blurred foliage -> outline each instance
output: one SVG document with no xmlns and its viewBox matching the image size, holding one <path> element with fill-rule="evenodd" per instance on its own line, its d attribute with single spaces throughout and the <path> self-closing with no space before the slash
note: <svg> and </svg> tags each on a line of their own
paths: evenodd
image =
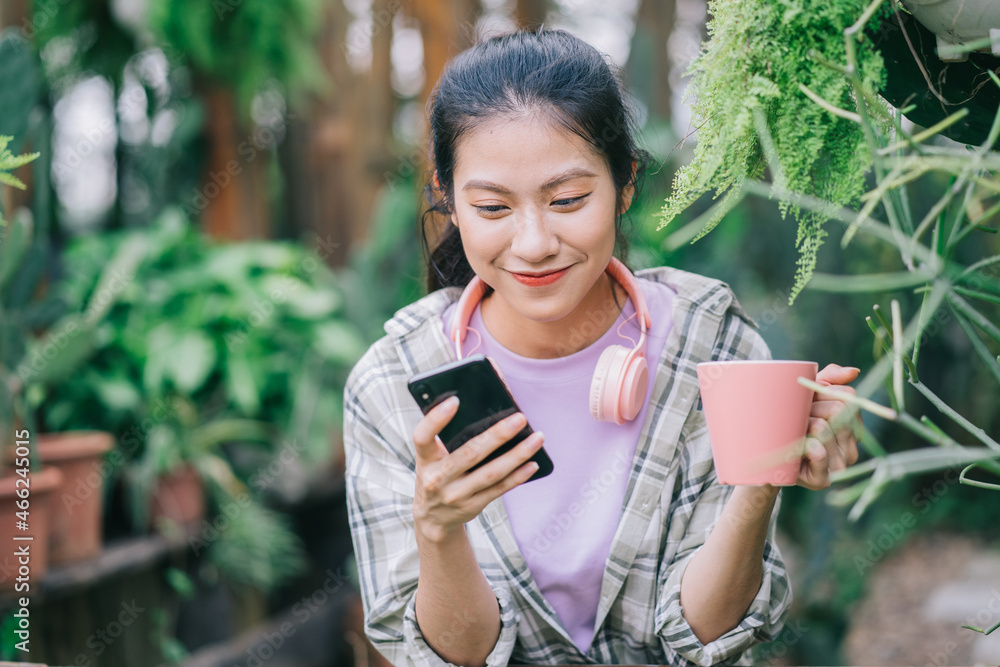
<svg viewBox="0 0 1000 667">
<path fill-rule="evenodd" d="M 195 230 L 176 209 L 168 209 L 155 224 L 141 231 L 106 233 L 77 239 L 64 250 L 66 277 L 53 287 L 54 298 L 70 309 L 89 303 L 107 308 L 107 318 L 98 319 L 92 349 L 80 371 L 56 385 L 34 387 L 28 398 L 48 430 L 99 429 L 114 433 L 127 460 L 125 474 L 135 529 L 144 531 L 156 479 L 187 462 L 196 466 L 214 508 L 211 526 L 200 533 L 210 558 L 230 581 L 268 591 L 300 572 L 304 564 L 301 544 L 283 517 L 263 506 L 262 494 L 281 492 L 281 487 L 249 483 L 262 464 L 275 459 L 279 442 L 294 445 L 293 459 L 282 458 L 281 479 L 327 474 L 340 446 L 342 387 L 348 370 L 365 349 L 360 331 L 344 318 L 344 296 L 334 276 L 319 257 L 294 244 L 279 242 L 214 244 Z M 107 256 L 125 253 L 139 242 L 151 249 L 144 263 L 108 272 Z M 303 485 L 292 492 L 301 497 Z"/>
<path fill-rule="evenodd" d="M 694 160 L 679 171 L 672 190 L 660 213 L 661 229 L 704 193 L 714 189 L 723 200 L 701 219 L 697 239 L 712 230 L 741 195 L 745 181 L 761 176 L 766 165 L 757 126 L 765 123 L 773 139 L 771 175 L 778 186 L 848 205 L 857 202 L 864 189 L 864 172 L 869 159 L 861 128 L 849 119 L 835 116 L 809 99 L 817 96 L 835 107 L 852 107 L 852 90 L 841 75 L 823 61 L 842 61 L 846 52 L 842 31 L 856 21 L 868 0 L 841 0 L 825 3 L 811 3 L 800 0 L 754 0 L 747 2 L 709 2 L 709 40 L 689 70 L 693 76 L 689 90 L 699 138 Z M 790 210 L 799 223 L 795 244 L 799 251 L 798 269 L 788 303 L 792 302 L 813 273 L 819 248 L 827 233 L 821 227 L 829 216 L 820 211 L 803 210 L 792 202 L 782 201 L 782 215 Z M 884 78 L 882 58 L 869 41 L 858 45 L 859 75 L 868 86 L 878 91 Z M 869 112 L 888 123 L 884 102 L 873 101 Z"/>
<path fill-rule="evenodd" d="M 182 59 L 197 73 L 216 80 L 233 89 L 242 109 L 248 113 L 253 98 L 274 82 L 284 87 L 285 94 L 294 101 L 301 92 L 325 90 L 326 80 L 312 38 L 319 26 L 322 7 L 320 0 L 288 0 L 281 2 L 266 0 L 151 0 L 149 23 L 152 29 L 165 45 L 165 51 L 172 60 Z"/>
<path fill-rule="evenodd" d="M 66 279 L 60 283 L 59 294 L 70 305 L 92 298 L 96 277 L 107 256 L 128 238 L 142 236 L 153 250 L 148 260 L 132 275 L 120 275 L 108 289 L 120 295 L 106 322 L 99 327 L 95 354 L 83 372 L 35 399 L 48 429 L 98 428 L 122 435 L 140 425 L 154 407 L 178 397 L 194 405 L 201 424 L 221 418 L 255 419 L 274 425 L 283 436 L 302 443 L 306 459 L 313 463 L 327 462 L 334 456 L 341 422 L 342 385 L 347 371 L 364 350 L 358 330 L 343 317 L 344 297 L 332 273 L 318 257 L 293 244 L 278 242 L 214 244 L 193 229 L 175 209 L 166 211 L 155 226 L 141 232 L 104 234 L 78 239 L 65 250 Z"/>
<path fill-rule="evenodd" d="M 55 67 L 47 73 L 52 81 L 72 80 L 87 74 L 96 74 L 110 80 L 116 88 L 121 88 L 124 65 L 140 48 L 134 31 L 115 14 L 114 3 L 103 0 L 79 0 L 55 5 L 48 0 L 32 0 L 32 38 L 39 51 L 50 49 L 51 58 L 46 59 Z"/>
<path fill-rule="evenodd" d="M 416 193 L 419 186 L 412 175 L 393 182 L 380 193 L 367 240 L 352 251 L 348 266 L 338 273 L 341 284 L 348 297 L 346 301 L 347 318 L 361 328 L 369 344 L 384 335 L 383 325 L 399 309 L 423 296 L 425 277 L 419 244 L 416 240 L 419 230 Z"/>
<path fill-rule="evenodd" d="M 29 44 L 15 28 L 8 28 L 0 32 L 0 102 L 0 134 L 9 137 L 5 145 L 6 150 L 17 152 L 28 132 L 31 112 L 35 106 L 40 94 L 41 80 L 37 59 Z M 0 177 L 2 170 L 16 168 L 17 164 L 9 164 L 5 167 L 0 167 Z"/>
</svg>

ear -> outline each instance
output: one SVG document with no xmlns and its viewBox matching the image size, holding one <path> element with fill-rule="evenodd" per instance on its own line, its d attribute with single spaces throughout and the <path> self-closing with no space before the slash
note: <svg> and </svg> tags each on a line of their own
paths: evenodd
<svg viewBox="0 0 1000 667">
<path fill-rule="evenodd" d="M 624 188 L 622 194 L 622 202 L 618 214 L 620 215 L 625 213 L 631 205 L 635 192 L 634 181 L 635 183 L 635 172 L 637 168 L 637 161 L 632 161 L 632 175 L 633 177 L 629 185 Z"/>
</svg>

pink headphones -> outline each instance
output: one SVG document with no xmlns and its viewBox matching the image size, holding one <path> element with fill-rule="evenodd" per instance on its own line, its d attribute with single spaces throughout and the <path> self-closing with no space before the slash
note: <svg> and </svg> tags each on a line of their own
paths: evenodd
<svg viewBox="0 0 1000 667">
<path fill-rule="evenodd" d="M 651 318 L 642 293 L 634 277 L 618 259 L 612 258 L 606 270 L 618 283 L 622 285 L 633 302 L 640 325 L 640 339 L 632 348 L 621 345 L 611 345 L 603 351 L 596 366 L 591 385 L 589 406 L 591 414 L 597 421 L 611 421 L 620 425 L 635 418 L 642 406 L 648 385 L 648 369 L 645 357 L 647 331 L 651 326 Z M 466 336 L 471 315 L 490 287 L 475 275 L 461 295 L 452 320 L 451 335 L 458 359 L 463 358 L 461 346 Z"/>
</svg>

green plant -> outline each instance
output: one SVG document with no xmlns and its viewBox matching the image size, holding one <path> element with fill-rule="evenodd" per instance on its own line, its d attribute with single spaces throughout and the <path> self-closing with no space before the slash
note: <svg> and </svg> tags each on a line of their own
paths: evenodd
<svg viewBox="0 0 1000 667">
<path fill-rule="evenodd" d="M 39 96 L 40 86 L 39 67 L 30 46 L 15 28 L 8 28 L 0 31 L 0 61 L 3 65 L 0 70 L 0 134 L 11 136 L 8 141 L 13 142 L 12 150 L 16 149 L 27 134 L 31 113 Z"/>
<path fill-rule="evenodd" d="M 297 442 L 311 465 L 332 459 L 339 430 L 343 378 L 365 348 L 360 334 L 343 315 L 344 297 L 333 274 L 319 258 L 294 244 L 279 242 L 213 244 L 187 222 L 177 210 L 169 209 L 149 228 L 137 233 L 155 250 L 138 272 L 118 280 L 119 300 L 101 329 L 95 354 L 79 375 L 37 399 L 47 421 L 60 426 L 101 427 L 121 434 L 151 415 L 146 411 L 178 397 L 197 406 L 198 417 L 190 425 L 231 418 L 257 420 L 274 426 L 281 436 Z M 67 278 L 61 285 L 61 294 L 68 303 L 82 303 L 92 296 L 97 274 L 106 256 L 122 244 L 127 235 L 106 233 L 76 240 L 66 251 Z"/>
<path fill-rule="evenodd" d="M 210 3 L 199 0 L 156 0 L 151 3 L 149 23 L 154 33 L 165 43 L 167 53 L 188 63 L 194 71 L 223 82 L 234 89 L 243 110 L 248 111 L 253 97 L 273 83 L 283 86 L 292 96 L 308 90 L 321 90 L 325 84 L 322 68 L 312 44 L 312 38 L 318 25 L 322 6 L 318 0 L 295 0 L 277 3 L 266 0 L 218 0 Z"/>
<path fill-rule="evenodd" d="M 144 248 L 139 241 L 126 244 L 102 267 L 96 279 L 95 298 L 81 303 L 78 309 L 69 308 L 50 295 L 36 296 L 40 272 L 33 273 L 35 280 L 18 280 L 28 274 L 21 273 L 35 244 L 42 243 L 37 237 L 30 213 L 22 211 L 0 232 L 0 424 L 2 445 L 13 435 L 14 425 L 25 425 L 32 434 L 37 432 L 34 410 L 30 409 L 29 394 L 66 379 L 79 368 L 90 351 L 95 330 L 114 302 L 113 294 L 108 293 L 107 286 L 113 274 L 132 271 L 141 260 Z M 19 181 L 11 175 L 0 171 L 0 181 L 20 185 Z M 38 155 L 10 159 L 7 164 L 26 164 Z M 0 136 L 0 162 L 3 162 L 7 138 Z M 34 333 L 39 330 L 45 331 L 41 336 Z"/>
<path fill-rule="evenodd" d="M 853 506 L 850 516 L 855 519 L 894 481 L 912 475 L 962 465 L 961 483 L 988 489 L 1000 489 L 1000 485 L 969 478 L 976 469 L 1000 474 L 1000 443 L 942 400 L 918 375 L 919 355 L 928 326 L 943 307 L 960 326 L 987 376 L 1000 384 L 1000 357 L 989 348 L 1000 343 L 996 312 L 1000 299 L 1000 254 L 988 255 L 988 245 L 976 236 L 998 233 L 990 224 L 1000 213 L 1000 153 L 990 149 L 1000 135 L 1000 111 L 993 119 L 989 135 L 979 148 L 929 142 L 941 128 L 964 117 L 966 109 L 951 115 L 944 124 L 912 135 L 902 127 L 898 113 L 890 130 L 867 115 L 868 102 L 860 102 L 852 120 L 861 127 L 876 185 L 860 199 L 864 202 L 859 212 L 791 189 L 779 178 L 771 185 L 748 181 L 742 191 L 777 198 L 786 204 L 842 221 L 847 226 L 841 245 L 846 248 L 857 233 L 863 233 L 892 249 L 899 270 L 856 276 L 815 274 L 809 288 L 820 291 L 848 293 L 890 293 L 909 290 L 920 298 L 920 308 L 904 323 L 900 301 L 893 299 L 887 316 L 876 303 L 869 325 L 874 334 L 876 363 L 859 385 L 857 398 L 847 397 L 850 407 L 838 420 L 843 425 L 859 408 L 900 427 L 936 446 L 889 453 L 868 431 L 861 442 L 873 457 L 835 475 L 837 482 L 853 480 L 854 484 L 831 495 L 832 502 Z M 872 100 L 875 94 L 856 58 L 855 43 L 865 38 L 856 28 L 880 7 L 877 0 L 843 33 L 845 61 L 826 65 L 849 85 L 854 100 Z M 908 386 L 925 399 L 947 420 L 981 446 L 964 446 L 925 414 L 919 418 L 906 413 Z M 936 184 L 922 176 L 944 174 L 947 186 L 934 192 L 926 209 L 918 211 L 909 185 L 914 182 L 923 190 Z M 773 137 L 765 124 L 758 124 L 759 141 L 774 173 L 778 173 Z M 877 404 L 870 396 L 884 386 L 891 405 Z M 803 379 L 802 383 L 822 394 L 830 390 Z M 880 206 L 889 223 L 874 218 Z M 1000 86 L 1000 78 L 990 73 L 994 85 Z"/>
<path fill-rule="evenodd" d="M 858 114 L 841 109 L 854 103 L 854 92 L 840 71 L 828 64 L 845 60 L 844 29 L 857 33 L 867 22 L 880 20 L 869 11 L 859 18 L 865 8 L 866 0 L 837 0 L 823 4 L 801 0 L 710 1 L 709 41 L 691 67 L 691 87 L 698 137 L 694 160 L 677 172 L 673 191 L 660 210 L 660 230 L 704 193 L 714 190 L 721 201 L 690 225 L 698 229 L 694 241 L 710 232 L 743 195 L 745 185 L 760 176 L 769 163 L 775 186 L 845 205 L 856 203 L 865 189 L 864 175 L 870 158 L 863 130 L 854 120 Z M 818 250 L 826 235 L 822 225 L 831 215 L 825 208 L 806 209 L 787 199 L 780 204 L 783 215 L 790 211 L 798 222 L 796 245 L 800 255 L 795 280 L 788 303 L 792 303 L 814 271 Z M 863 91 L 879 91 L 884 77 L 882 58 L 869 41 L 856 45 L 854 60 Z M 871 92 L 864 99 L 865 112 L 875 126 L 888 124 L 887 105 Z M 772 139 L 770 148 L 760 141 L 762 127 Z M 764 160 L 767 148 L 772 152 L 770 161 Z"/>
</svg>

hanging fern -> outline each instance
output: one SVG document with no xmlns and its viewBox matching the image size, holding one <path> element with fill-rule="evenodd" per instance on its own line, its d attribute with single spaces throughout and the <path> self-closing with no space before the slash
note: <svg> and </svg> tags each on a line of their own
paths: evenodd
<svg viewBox="0 0 1000 667">
<path fill-rule="evenodd" d="M 694 160 L 676 174 L 673 191 L 658 214 L 661 229 L 704 193 L 714 190 L 724 200 L 695 239 L 699 239 L 715 227 L 739 195 L 746 180 L 761 177 L 766 166 L 754 116 L 762 111 L 781 171 L 771 175 L 779 186 L 847 206 L 855 205 L 864 191 L 864 177 L 871 160 L 859 124 L 832 114 L 811 100 L 799 89 L 801 84 L 831 104 L 850 111 L 856 107 L 846 78 L 810 55 L 815 52 L 828 62 L 845 63 L 844 29 L 853 24 L 868 5 L 868 0 L 709 0 L 709 41 L 690 69 L 693 76 L 689 93 L 692 97 L 698 137 Z M 789 298 L 790 304 L 812 275 L 819 249 L 825 237 L 824 216 L 781 203 L 783 217 L 790 211 L 798 223 L 796 244 L 799 254 L 795 283 Z M 883 60 L 867 38 L 857 46 L 861 81 L 872 90 L 880 90 L 884 75 Z M 889 122 L 885 107 L 867 109 L 879 122 Z M 890 9 L 888 1 L 873 21 L 877 21 Z"/>
</svg>

